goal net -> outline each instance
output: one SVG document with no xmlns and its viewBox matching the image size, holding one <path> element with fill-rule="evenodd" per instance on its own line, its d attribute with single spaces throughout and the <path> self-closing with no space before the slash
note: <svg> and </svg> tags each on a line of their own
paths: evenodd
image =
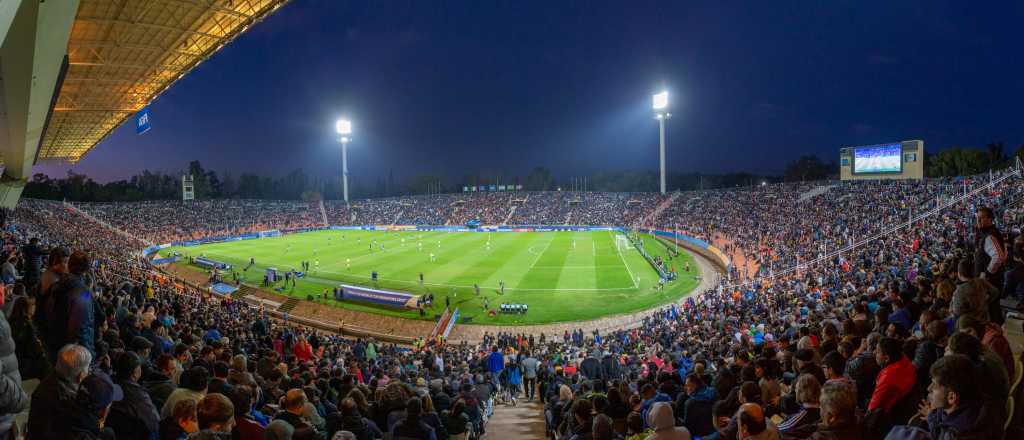
<svg viewBox="0 0 1024 440">
<path fill-rule="evenodd" d="M 622 252 L 628 250 L 632 245 L 629 239 L 625 235 L 616 235 L 616 248 L 618 252 Z"/>
</svg>

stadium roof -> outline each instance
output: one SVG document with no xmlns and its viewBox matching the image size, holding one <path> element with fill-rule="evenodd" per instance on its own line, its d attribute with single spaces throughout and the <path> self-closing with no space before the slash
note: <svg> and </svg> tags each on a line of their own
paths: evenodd
<svg viewBox="0 0 1024 440">
<path fill-rule="evenodd" d="M 39 159 L 64 161 L 75 163 L 123 122 L 152 101 L 171 85 L 252 25 L 275 11 L 289 0 L 81 0 L 68 43 L 68 69 L 38 155 Z"/>
</svg>

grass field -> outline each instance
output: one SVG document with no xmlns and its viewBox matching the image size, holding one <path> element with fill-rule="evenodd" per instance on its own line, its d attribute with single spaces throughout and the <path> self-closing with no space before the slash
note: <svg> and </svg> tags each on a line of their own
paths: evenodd
<svg viewBox="0 0 1024 440">
<path fill-rule="evenodd" d="M 232 264 L 249 285 L 260 286 L 265 267 L 275 267 L 279 270 L 300 269 L 300 261 L 310 261 L 310 272 L 292 290 L 291 285 L 282 293 L 302 299 L 311 294 L 317 296 L 341 283 L 371 286 L 370 273 L 378 271 L 378 288 L 404 291 L 416 294 L 435 293 L 435 303 L 424 318 L 416 312 L 345 301 L 317 300 L 347 308 L 415 319 L 431 319 L 443 310 L 446 295 L 462 315 L 479 324 L 535 324 L 592 319 L 609 315 L 647 309 L 688 294 L 699 282 L 692 276 L 682 276 L 662 290 L 654 290 L 659 275 L 633 246 L 616 247 L 615 232 L 503 232 L 499 233 L 420 231 L 395 232 L 349 230 L 325 230 L 264 239 L 214 243 L 199 246 L 171 248 L 160 251 L 163 256 L 176 251 L 188 256 L 203 256 Z M 500 303 L 524 303 L 530 305 L 528 314 L 487 316 L 483 306 L 485 297 L 494 309 Z M 672 262 L 681 272 L 686 261 L 697 271 L 692 255 L 683 253 Z M 645 245 L 650 253 L 665 255 L 664 246 L 647 236 Z M 255 266 L 244 272 L 250 257 L 255 258 Z M 502 296 L 497 289 L 501 281 L 505 281 L 505 292 Z M 480 284 L 481 295 L 476 297 L 473 284 Z M 430 262 L 430 253 L 436 254 L 436 261 Z M 420 286 L 419 275 L 424 274 L 424 284 Z"/>
</svg>

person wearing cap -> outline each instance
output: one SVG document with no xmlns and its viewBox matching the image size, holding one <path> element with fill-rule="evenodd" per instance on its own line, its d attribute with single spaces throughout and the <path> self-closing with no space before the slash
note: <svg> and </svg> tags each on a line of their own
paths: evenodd
<svg viewBox="0 0 1024 440">
<path fill-rule="evenodd" d="M 133 352 L 124 352 L 114 362 L 114 382 L 123 389 L 124 398 L 112 405 L 110 412 L 113 416 L 108 423 L 121 438 L 133 438 L 146 439 L 158 432 L 160 419 L 156 408 L 147 392 L 138 382 L 142 375 L 142 362 L 139 356 Z"/>
<path fill-rule="evenodd" d="M 153 372 L 153 368 L 150 359 L 153 344 L 150 340 L 143 336 L 134 336 L 131 340 L 130 348 L 139 358 L 143 372 L 143 376 L 146 377 Z"/>
<path fill-rule="evenodd" d="M 803 348 L 802 349 L 798 349 L 794 357 L 796 361 L 797 375 L 810 374 L 814 376 L 820 383 L 824 383 L 826 379 L 824 375 L 824 371 L 814 361 L 815 353 L 813 349 Z"/>
<path fill-rule="evenodd" d="M 60 438 L 80 440 L 105 439 L 117 438 L 111 428 L 104 426 L 112 404 L 123 399 L 123 393 L 122 388 L 111 382 L 110 378 L 104 374 L 96 372 L 88 376 L 82 381 L 74 400 L 72 409 L 68 413 L 66 418 L 61 421 L 61 426 L 57 430 L 62 431 Z"/>
<path fill-rule="evenodd" d="M 217 361 L 213 367 L 213 378 L 208 385 L 208 393 L 219 393 L 227 396 L 231 396 L 233 392 L 233 386 L 227 382 L 230 371 L 229 365 L 223 361 Z"/>
</svg>

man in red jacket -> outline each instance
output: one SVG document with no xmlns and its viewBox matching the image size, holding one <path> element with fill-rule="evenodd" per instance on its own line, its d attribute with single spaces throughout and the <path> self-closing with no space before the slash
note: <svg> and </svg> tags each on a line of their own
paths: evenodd
<svg viewBox="0 0 1024 440">
<path fill-rule="evenodd" d="M 916 376 L 913 364 L 903 355 L 901 342 L 897 339 L 885 337 L 881 339 L 875 353 L 876 361 L 882 368 L 877 378 L 875 388 L 868 406 L 868 412 L 879 408 L 885 413 L 889 413 L 895 405 L 909 393 L 915 384 Z"/>
</svg>

